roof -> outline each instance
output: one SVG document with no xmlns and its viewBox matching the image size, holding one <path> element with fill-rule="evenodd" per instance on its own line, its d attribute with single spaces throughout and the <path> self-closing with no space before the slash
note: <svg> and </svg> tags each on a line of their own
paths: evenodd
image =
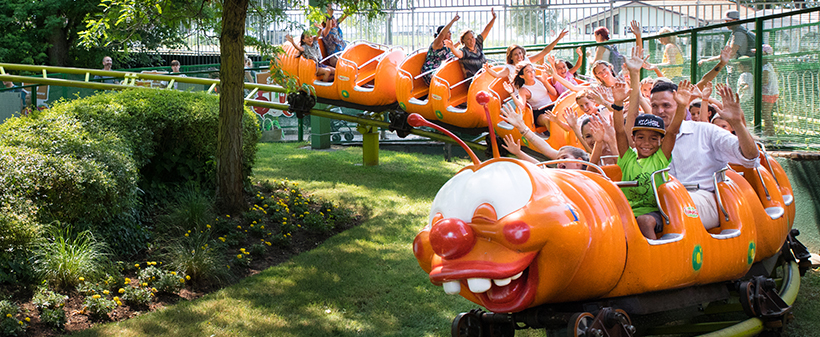
<svg viewBox="0 0 820 337">
<path fill-rule="evenodd" d="M 723 22 L 724 12 L 731 9 L 738 9 L 742 18 L 746 16 L 753 17 L 755 12 L 753 8 L 744 6 L 737 7 L 736 3 L 724 0 L 700 0 L 696 6 L 692 0 L 644 0 L 642 1 L 617 1 L 613 6 L 613 10 L 628 7 L 649 7 L 668 12 L 685 16 L 694 21 L 696 20 L 703 23 L 714 23 Z M 576 23 L 600 16 L 609 12 L 609 8 L 601 8 L 600 12 L 585 17 L 572 22 Z"/>
</svg>

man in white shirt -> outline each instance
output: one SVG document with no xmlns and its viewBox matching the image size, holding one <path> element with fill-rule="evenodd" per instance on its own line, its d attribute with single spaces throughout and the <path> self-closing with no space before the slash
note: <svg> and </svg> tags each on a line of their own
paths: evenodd
<svg viewBox="0 0 820 337">
<path fill-rule="evenodd" d="M 744 124 L 744 118 L 737 95 L 728 87 L 722 86 L 718 91 L 723 99 L 724 109 L 718 113 L 736 130 L 736 136 L 713 124 L 685 121 L 681 124 L 671 159 L 670 173 L 686 185 L 698 185 L 689 191 L 706 230 L 719 226 L 716 200 L 714 193 L 713 174 L 732 162 L 747 167 L 756 167 L 759 154 L 756 143 Z M 650 104 L 652 113 L 662 118 L 668 126 L 677 107 L 674 97 L 677 85 L 665 82 L 658 82 L 651 91 Z"/>
</svg>

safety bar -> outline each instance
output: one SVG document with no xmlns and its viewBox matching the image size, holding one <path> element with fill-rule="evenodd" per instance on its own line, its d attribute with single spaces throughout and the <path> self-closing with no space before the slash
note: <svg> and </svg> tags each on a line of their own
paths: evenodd
<svg viewBox="0 0 820 337">
<path fill-rule="evenodd" d="M 725 221 L 729 221 L 730 219 L 728 213 L 725 208 L 724 208 L 720 191 L 718 187 L 718 176 L 721 175 L 721 181 L 726 181 L 725 171 L 729 169 L 728 166 L 718 171 L 713 175 L 713 179 L 716 197 L 719 208 L 724 215 Z"/>
<path fill-rule="evenodd" d="M 592 167 L 596 169 L 602 176 L 606 177 L 605 173 L 601 167 L 595 164 L 586 161 L 575 159 L 558 159 L 554 160 L 546 161 L 536 164 L 540 167 L 545 169 L 547 165 L 562 163 L 576 163 Z"/>
<path fill-rule="evenodd" d="M 413 77 L 414 80 L 421 78 L 426 75 L 434 72 L 439 69 L 438 68 L 432 69 L 420 74 L 417 76 Z M 402 71 L 404 71 L 403 69 Z"/>
<path fill-rule="evenodd" d="M 322 63 L 328 60 L 333 57 L 336 57 L 340 59 L 342 58 L 340 56 L 343 51 L 339 51 L 337 52 L 332 54 L 328 56 L 321 60 L 320 59 L 320 63 Z"/>
<path fill-rule="evenodd" d="M 599 160 L 599 164 L 603 163 L 604 159 L 608 159 L 615 158 L 617 162 L 617 159 L 620 157 L 617 155 L 603 155 L 605 156 L 600 156 Z"/>
<path fill-rule="evenodd" d="M 765 149 L 765 148 L 764 144 L 760 142 L 756 142 L 757 145 L 764 155 L 765 161 L 765 165 L 768 170 L 772 175 L 777 185 L 780 186 L 780 184 L 771 165 L 769 161 L 770 157 Z"/>
<path fill-rule="evenodd" d="M 651 182 L 652 188 L 656 201 L 659 210 L 664 219 L 666 224 L 670 224 L 669 216 L 666 214 L 661 206 L 657 189 L 655 178 L 658 173 L 663 173 L 668 171 L 671 169 L 668 167 L 663 169 L 653 172 L 651 176 Z M 667 182 L 666 178 L 662 176 L 662 179 L 664 179 L 663 183 Z"/>
<path fill-rule="evenodd" d="M 756 168 L 754 169 L 758 176 L 761 182 L 764 192 L 766 196 L 767 200 L 771 200 L 771 197 L 769 193 L 768 189 L 764 180 L 762 176 L 762 174 L 758 168 Z"/>
</svg>

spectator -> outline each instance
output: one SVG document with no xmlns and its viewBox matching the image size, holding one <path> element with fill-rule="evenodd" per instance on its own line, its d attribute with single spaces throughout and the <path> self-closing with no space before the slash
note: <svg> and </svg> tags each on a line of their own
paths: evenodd
<svg viewBox="0 0 820 337">
<path fill-rule="evenodd" d="M 755 55 L 753 48 L 756 37 L 744 27 L 738 24 L 727 26 L 732 32 L 731 36 L 727 43 L 730 48 L 729 58 L 738 58 L 742 56 L 747 56 L 751 57 Z M 740 17 L 740 13 L 735 10 L 730 10 L 725 13 L 724 21 L 728 23 L 738 21 Z M 699 60 L 697 65 L 701 65 L 705 62 L 708 62 L 718 60 L 721 56 L 716 56 Z"/>
<path fill-rule="evenodd" d="M 170 64 L 171 70 L 171 75 L 176 75 L 180 77 L 187 77 L 187 75 L 178 73 L 180 72 L 180 62 L 177 60 L 172 60 Z M 178 82 L 175 81 L 173 85 L 174 89 L 178 89 Z M 163 86 L 167 86 L 169 82 L 165 81 L 162 81 L 161 84 Z"/>
<path fill-rule="evenodd" d="M 615 45 L 603 45 L 596 47 L 595 58 L 594 56 L 593 61 L 606 61 L 613 66 L 614 73 L 618 73 L 621 71 L 623 60 Z M 595 42 L 601 43 L 610 40 L 610 31 L 605 27 L 599 27 L 594 32 Z"/>
<path fill-rule="evenodd" d="M 119 84 L 120 84 L 120 81 L 115 78 L 111 77 L 105 77 L 97 75 L 96 76 L 95 74 L 94 79 L 101 79 L 100 83 Z M 113 59 L 109 56 L 105 56 L 102 61 L 103 67 L 102 71 L 103 70 L 107 71 L 111 71 L 113 63 Z"/>
<path fill-rule="evenodd" d="M 13 82 L 11 81 L 3 81 L 3 84 L 5 88 L 15 88 L 6 92 L 20 92 L 21 94 L 21 103 L 24 108 L 26 105 L 27 91 L 20 87 L 15 86 Z"/>
<path fill-rule="evenodd" d="M 663 57 L 661 63 L 657 64 L 649 64 L 646 69 L 661 68 L 662 76 L 672 79 L 674 81 L 679 80 L 682 76 L 684 59 L 681 51 L 676 42 L 676 36 L 672 36 L 662 37 L 657 40 L 664 45 Z M 664 27 L 659 30 L 658 34 L 661 35 L 671 33 L 674 31 L 668 27 Z"/>
<path fill-rule="evenodd" d="M 423 65 L 422 63 L 421 73 L 425 75 L 421 77 L 428 86 L 432 79 L 433 71 L 439 67 L 441 63 L 453 56 L 452 52 L 445 45 L 445 41 L 451 41 L 451 34 L 450 29 L 454 23 L 460 19 L 459 15 L 455 15 L 451 21 L 447 25 L 438 27 L 434 36 L 434 40 L 429 47 Z"/>
<path fill-rule="evenodd" d="M 778 78 L 773 66 L 768 60 L 768 56 L 773 55 L 773 48 L 767 44 L 762 45 L 762 51 L 764 56 L 762 70 L 762 114 L 764 135 L 769 136 L 774 136 L 774 129 L 773 112 L 774 106 L 779 96 L 779 87 Z"/>
</svg>

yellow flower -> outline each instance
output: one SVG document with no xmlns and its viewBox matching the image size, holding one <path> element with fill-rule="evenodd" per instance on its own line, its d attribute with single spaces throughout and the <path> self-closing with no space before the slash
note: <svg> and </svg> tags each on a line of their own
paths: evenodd
<svg viewBox="0 0 820 337">
<path fill-rule="evenodd" d="M 222 241 L 223 242 L 224 242 L 227 240 L 223 237 L 219 237 L 218 239 Z"/>
<path fill-rule="evenodd" d="M 137 269 L 138 268 L 140 267 L 140 264 L 138 263 L 134 265 Z"/>
<path fill-rule="evenodd" d="M 10 313 L 6 315 L 6 317 L 11 318 L 12 317 L 12 313 L 11 315 Z"/>
<path fill-rule="evenodd" d="M 22 321 L 18 321 L 19 325 L 23 325 L 23 322 Z"/>
<path fill-rule="evenodd" d="M 122 288 L 121 287 L 118 291 L 118 293 L 122 294 L 123 293 L 126 291 Z"/>
<path fill-rule="evenodd" d="M 237 257 L 239 259 L 243 258 L 242 257 L 242 254 L 238 254 Z"/>
<path fill-rule="evenodd" d="M 125 282 L 126 284 L 131 282 L 130 278 L 125 278 L 124 280 L 124 284 Z"/>
<path fill-rule="evenodd" d="M 148 286 L 148 283 L 142 282 L 144 283 L 140 284 L 141 286 L 146 287 Z"/>
<path fill-rule="evenodd" d="M 252 224 L 249 226 L 252 228 L 255 226 Z"/>
<path fill-rule="evenodd" d="M 108 295 L 109 293 L 109 291 L 108 290 L 104 290 L 103 293 L 104 295 Z"/>
<path fill-rule="evenodd" d="M 238 229 L 242 229 L 241 225 L 238 225 L 237 227 Z"/>
<path fill-rule="evenodd" d="M 119 301 L 119 297 L 116 296 L 114 297 L 113 298 L 114 301 Z"/>
<path fill-rule="evenodd" d="M 185 278 L 186 280 L 190 280 L 192 278 L 190 276 L 186 275 Z"/>
<path fill-rule="evenodd" d="M 79 281 L 82 282 L 85 280 L 84 277 L 79 277 Z"/>
<path fill-rule="evenodd" d="M 185 233 L 187 234 L 184 234 L 185 237 L 189 237 L 189 234 Z"/>
<path fill-rule="evenodd" d="M 178 274 L 174 271 L 169 272 L 173 275 L 174 275 Z"/>
<path fill-rule="evenodd" d="M 242 252 L 246 255 L 249 255 L 249 252 Z"/>
<path fill-rule="evenodd" d="M 157 292 L 157 289 L 156 288 L 151 288 L 152 292 L 155 292 L 153 293 Z"/>
<path fill-rule="evenodd" d="M 188 230 L 187 233 L 191 233 L 191 230 Z"/>
<path fill-rule="evenodd" d="M 240 248 L 241 253 L 242 252 L 245 252 L 245 248 Z"/>
<path fill-rule="evenodd" d="M 207 223 L 206 228 L 210 229 L 212 227 L 208 224 Z"/>
<path fill-rule="evenodd" d="M 227 218 L 230 218 L 230 215 L 226 215 Z"/>
<path fill-rule="evenodd" d="M 265 242 L 265 244 L 268 244 L 266 245 L 271 246 L 271 242 Z"/>
<path fill-rule="evenodd" d="M 30 322 L 32 320 L 28 317 L 26 317 L 25 320 L 26 322 Z"/>
<path fill-rule="evenodd" d="M 265 229 L 265 227 L 264 226 L 260 226 L 260 229 Z"/>
<path fill-rule="evenodd" d="M 93 299 L 97 299 L 101 298 L 101 296 L 97 294 L 96 294 L 92 296 Z"/>
<path fill-rule="evenodd" d="M 181 278 L 179 279 L 181 283 L 184 283 L 185 281 L 185 279 Z"/>
<path fill-rule="evenodd" d="M 118 300 L 116 301 L 117 305 L 121 306 L 122 304 L 122 302 Z"/>
</svg>

